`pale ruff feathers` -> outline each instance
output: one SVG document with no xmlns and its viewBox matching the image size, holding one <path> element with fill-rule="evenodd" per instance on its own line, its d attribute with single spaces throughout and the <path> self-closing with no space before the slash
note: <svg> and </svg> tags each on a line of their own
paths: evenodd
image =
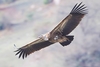
<svg viewBox="0 0 100 67">
<path fill-rule="evenodd" d="M 40 37 L 46 41 L 49 40 L 49 34 L 48 33 L 41 36 L 43 37 Z"/>
</svg>

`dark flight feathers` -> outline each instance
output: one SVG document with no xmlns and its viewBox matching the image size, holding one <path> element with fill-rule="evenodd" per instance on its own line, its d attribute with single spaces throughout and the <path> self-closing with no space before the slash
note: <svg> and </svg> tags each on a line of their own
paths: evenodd
<svg viewBox="0 0 100 67">
<path fill-rule="evenodd" d="M 43 48 L 51 45 L 52 44 L 54 44 L 48 41 L 44 41 L 43 39 L 38 39 L 34 42 L 36 43 L 32 42 L 34 43 L 30 43 L 22 47 L 15 51 L 16 53 L 17 51 L 16 55 L 20 54 L 19 55 L 19 59 L 22 55 L 23 60 L 26 56 L 27 58 L 27 54 L 28 55 Z"/>
<path fill-rule="evenodd" d="M 87 14 L 87 9 L 85 8 L 87 8 L 84 3 L 82 6 L 82 1 L 79 5 L 78 2 L 73 8 L 71 12 L 69 13 L 72 14 Z"/>
<path fill-rule="evenodd" d="M 82 5 L 82 1 L 80 4 L 76 4 L 73 8 L 68 16 L 63 20 L 62 19 L 62 24 L 64 20 L 65 22 L 63 25 L 64 26 L 62 30 L 62 33 L 64 36 L 69 34 L 69 33 L 73 31 L 71 30 L 74 30 L 79 23 L 81 21 L 85 14 L 87 14 L 87 10 L 85 6 L 86 5 Z M 70 18 L 67 20 L 65 19 Z M 67 21 L 65 21 L 65 20 L 66 20 Z"/>
</svg>

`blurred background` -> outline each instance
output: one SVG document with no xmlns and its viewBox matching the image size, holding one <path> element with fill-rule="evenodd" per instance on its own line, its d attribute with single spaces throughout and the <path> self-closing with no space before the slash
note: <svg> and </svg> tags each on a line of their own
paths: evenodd
<svg viewBox="0 0 100 67">
<path fill-rule="evenodd" d="M 0 67 L 100 67 L 100 3 L 99 5 L 100 1 L 98 0 L 0 0 Z M 75 37 L 73 41 L 70 45 L 64 47 L 57 43 L 45 48 L 30 55 L 25 59 L 19 59 L 17 55 L 16 57 L 14 51 L 18 48 L 31 42 L 37 38 L 42 34 L 44 34 L 52 30 L 62 19 L 68 15 L 75 4 L 82 2 L 83 2 L 84 5 L 85 3 L 88 9 L 88 14 L 83 18 L 81 22 L 78 26 L 70 35 L 74 35 Z M 14 45 L 15 43 L 16 47 Z"/>
</svg>

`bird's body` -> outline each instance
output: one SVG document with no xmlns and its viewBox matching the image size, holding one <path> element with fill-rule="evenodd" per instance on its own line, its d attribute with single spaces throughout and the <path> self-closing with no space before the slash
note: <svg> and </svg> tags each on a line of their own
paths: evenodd
<svg viewBox="0 0 100 67">
<path fill-rule="evenodd" d="M 28 55 L 32 53 L 34 53 L 34 52 L 46 47 L 51 45 L 57 42 L 58 42 L 63 46 L 67 46 L 68 45 L 73 41 L 74 37 L 75 36 L 68 35 L 69 33 L 73 31 L 80 22 L 84 16 L 87 12 L 86 11 L 86 7 L 84 7 L 84 3 L 82 6 L 82 1 L 80 4 L 76 4 L 73 8 L 69 15 L 62 20 L 51 32 L 47 33 L 44 35 L 43 35 L 36 40 L 22 47 L 15 51 L 16 53 L 17 51 L 16 55 L 20 54 L 19 55 L 19 59 L 22 55 L 23 60 Z"/>
</svg>

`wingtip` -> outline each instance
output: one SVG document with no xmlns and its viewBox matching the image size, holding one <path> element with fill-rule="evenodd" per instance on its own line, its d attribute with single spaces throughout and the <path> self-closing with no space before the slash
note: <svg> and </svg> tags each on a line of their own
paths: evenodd
<svg viewBox="0 0 100 67">
<path fill-rule="evenodd" d="M 87 14 L 88 12 L 87 6 L 84 6 L 86 5 L 82 3 L 84 2 L 80 2 L 79 5 L 77 2 L 71 11 L 70 15 L 71 14 Z"/>
<path fill-rule="evenodd" d="M 26 58 L 28 54 L 24 52 L 26 51 L 24 50 L 20 48 L 18 49 L 15 51 L 13 51 L 17 53 L 14 55 L 19 55 L 18 58 L 21 58 L 21 56 L 23 60 L 24 59 Z"/>
</svg>

